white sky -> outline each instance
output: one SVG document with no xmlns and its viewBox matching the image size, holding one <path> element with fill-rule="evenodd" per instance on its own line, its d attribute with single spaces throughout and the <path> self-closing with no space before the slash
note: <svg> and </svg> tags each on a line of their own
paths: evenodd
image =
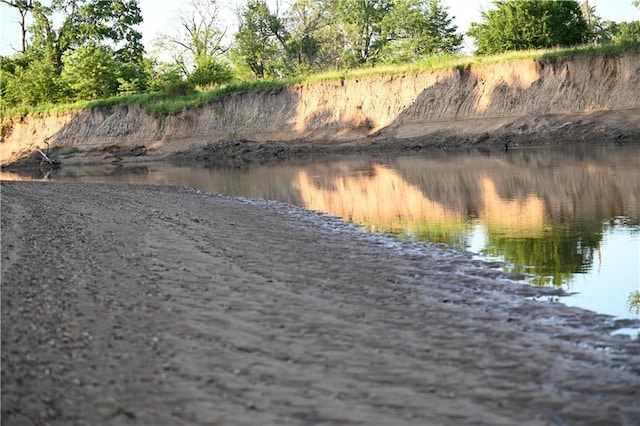
<svg viewBox="0 0 640 426">
<path fill-rule="evenodd" d="M 144 22 L 140 27 L 143 37 L 143 41 L 148 52 L 151 51 L 152 43 L 158 33 L 170 33 L 176 25 L 179 5 L 186 5 L 187 1 L 165 0 L 139 0 Z M 491 6 L 492 0 L 442 0 L 442 4 L 448 7 L 450 15 L 455 16 L 454 20 L 460 32 L 466 32 L 471 22 L 480 20 L 480 11 Z M 15 10 L 0 2 L 0 55 L 11 55 L 19 46 L 19 34 L 18 15 Z M 595 6 L 597 15 L 606 20 L 621 21 L 640 20 L 640 10 L 631 5 L 632 0 L 589 0 L 590 6 Z M 235 26 L 235 16 L 232 11 L 240 4 L 244 4 L 246 0 L 219 0 L 225 10 L 224 16 L 225 24 L 232 28 Z M 283 3 L 291 0 L 279 0 Z M 276 0 L 269 0 L 274 5 Z"/>
</svg>

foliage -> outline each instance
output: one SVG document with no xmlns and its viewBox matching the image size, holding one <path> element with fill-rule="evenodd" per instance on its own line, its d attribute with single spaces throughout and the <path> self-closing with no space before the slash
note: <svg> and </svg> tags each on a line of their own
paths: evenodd
<svg viewBox="0 0 640 426">
<path fill-rule="evenodd" d="M 296 0 L 287 13 L 280 16 L 270 10 L 265 0 L 250 0 L 240 14 L 240 27 L 236 34 L 230 56 L 236 67 L 247 66 L 257 78 L 283 77 L 308 74 L 333 68 L 353 68 L 385 61 L 393 62 L 414 61 L 429 55 L 458 51 L 462 41 L 462 35 L 456 33 L 457 28 L 439 0 Z"/>
<path fill-rule="evenodd" d="M 342 49 L 343 53 L 341 61 L 348 67 L 358 66 L 368 62 L 373 63 L 385 43 L 384 31 L 382 22 L 386 14 L 390 13 L 393 8 L 393 0 L 333 0 L 331 8 L 331 12 L 338 40 L 342 43 Z"/>
<path fill-rule="evenodd" d="M 604 30 L 599 40 L 597 40 L 601 43 L 626 44 L 633 43 L 640 43 L 640 21 L 622 22 L 605 21 L 603 24 Z"/>
<path fill-rule="evenodd" d="M 482 23 L 473 22 L 467 34 L 475 39 L 477 47 L 476 54 L 488 54 L 516 50 L 578 45 L 587 41 L 590 32 L 579 5 L 576 1 L 530 0 L 495 0 L 494 4 L 495 8 L 482 13 Z"/>
<path fill-rule="evenodd" d="M 16 105 L 23 105 L 34 106 L 50 102 L 55 102 L 61 100 L 61 82 L 55 69 L 49 61 L 38 58 L 31 58 L 27 55 L 22 54 L 12 59 L 2 58 L 2 66 L 0 72 L 2 109 Z"/>
<path fill-rule="evenodd" d="M 48 8 L 41 7 L 36 15 L 37 19 L 32 31 L 32 48 L 45 52 L 47 57 L 51 59 L 55 66 L 59 66 L 62 61 L 62 57 L 67 51 L 84 46 L 91 42 L 113 46 L 115 55 L 118 62 L 139 64 L 143 58 L 144 50 L 141 33 L 133 28 L 143 21 L 140 8 L 137 0 L 60 0 L 52 3 L 52 7 Z M 57 31 L 54 27 L 54 18 L 55 14 L 61 14 L 65 17 Z"/>
<path fill-rule="evenodd" d="M 636 315 L 640 315 L 640 291 L 634 291 L 628 295 L 628 307 L 630 312 Z"/>
<path fill-rule="evenodd" d="M 335 65 L 335 60 L 337 56 L 330 29 L 331 19 L 323 0 L 296 0 L 292 5 L 286 19 L 289 37 L 288 43 L 289 55 L 295 62 L 294 70 L 295 74 L 301 74 L 314 70 L 321 70 Z"/>
<path fill-rule="evenodd" d="M 106 46 L 97 44 L 93 42 L 86 45 L 65 53 L 63 57 L 63 71 L 61 77 L 73 94 L 72 98 L 79 99 L 96 99 L 110 96 L 117 92 L 118 82 L 118 69 L 114 56 L 113 50 Z"/>
<path fill-rule="evenodd" d="M 161 36 L 156 41 L 159 53 L 170 56 L 173 63 L 180 69 L 183 76 L 191 80 L 196 80 L 200 82 L 195 84 L 218 84 L 219 80 L 224 81 L 219 75 L 208 78 L 204 74 L 209 70 L 214 71 L 217 75 L 224 66 L 222 57 L 228 48 L 223 41 L 226 31 L 220 27 L 220 7 L 217 0 L 188 0 L 186 9 L 181 11 L 179 18 L 179 28 L 174 34 Z M 192 76 L 195 72 L 198 76 Z"/>
<path fill-rule="evenodd" d="M 640 21 L 622 22 L 606 21 L 597 15 L 597 11 L 595 6 L 590 6 L 587 0 L 582 4 L 581 8 L 589 29 L 589 42 L 599 44 L 631 44 L 640 42 Z M 636 5 L 640 7 L 640 0 Z"/>
<path fill-rule="evenodd" d="M 239 28 L 235 36 L 234 55 L 232 56 L 235 60 L 244 62 L 251 70 L 258 79 L 274 76 L 283 76 L 282 69 L 284 65 L 281 61 L 286 55 L 288 33 L 281 20 L 269 10 L 265 0 L 249 0 L 245 8 L 241 11 Z"/>
<path fill-rule="evenodd" d="M 439 0 L 404 0 L 395 2 L 392 11 L 384 17 L 382 23 L 388 43 L 383 47 L 381 56 L 384 60 L 392 62 L 411 62 L 429 55 L 458 52 L 462 43 L 463 36 L 457 33 L 457 27 L 451 23 L 453 18 L 449 16 L 446 8 L 441 5 Z"/>
<path fill-rule="evenodd" d="M 196 67 L 187 80 L 194 85 L 203 87 L 219 85 L 228 83 L 233 80 L 233 71 L 230 65 L 227 63 L 210 56 L 205 56 L 201 58 L 196 58 Z"/>
<path fill-rule="evenodd" d="M 148 74 L 148 92 L 167 92 L 169 87 L 173 86 L 184 80 L 182 71 L 176 63 L 162 62 L 155 59 L 146 59 L 144 63 L 145 72 Z"/>
<path fill-rule="evenodd" d="M 121 93 L 129 93 L 147 90 L 148 75 L 144 71 L 143 61 L 144 49 L 141 42 L 142 36 L 134 27 L 143 21 L 137 0 L 55 0 L 48 7 L 39 1 L 0 1 L 19 10 L 23 32 L 22 52 L 7 60 L 12 66 L 3 69 L 3 108 L 8 108 L 86 98 L 106 97 Z M 32 24 L 27 26 L 29 16 Z"/>
</svg>

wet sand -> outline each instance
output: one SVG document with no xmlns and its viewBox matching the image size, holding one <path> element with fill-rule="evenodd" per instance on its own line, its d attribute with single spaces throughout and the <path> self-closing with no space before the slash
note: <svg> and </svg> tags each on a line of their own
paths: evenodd
<svg viewBox="0 0 640 426">
<path fill-rule="evenodd" d="M 640 425 L 640 342 L 610 332 L 629 323 L 553 302 L 558 291 L 513 284 L 496 266 L 475 260 L 466 254 L 361 233 L 336 219 L 278 203 L 251 201 L 207 194 L 189 189 L 125 185 L 1 182 L 2 259 L 2 425 L 256 425 L 261 424 L 324 425 Z"/>
</svg>

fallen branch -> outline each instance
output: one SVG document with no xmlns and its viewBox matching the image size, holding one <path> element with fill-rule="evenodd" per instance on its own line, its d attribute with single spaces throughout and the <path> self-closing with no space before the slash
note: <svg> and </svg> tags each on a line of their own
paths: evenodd
<svg viewBox="0 0 640 426">
<path fill-rule="evenodd" d="M 48 142 L 45 138 L 44 142 L 47 146 L 47 148 L 46 152 L 44 151 L 40 148 L 39 147 L 35 147 L 36 151 L 42 156 L 42 161 L 46 162 L 52 165 L 56 165 L 59 164 L 59 161 L 50 158 L 49 155 L 50 147 Z"/>
<path fill-rule="evenodd" d="M 50 158 L 49 158 L 47 154 L 38 147 L 35 147 L 36 151 L 40 153 L 42 157 L 43 161 L 44 161 L 50 164 L 54 164 L 54 161 Z"/>
</svg>

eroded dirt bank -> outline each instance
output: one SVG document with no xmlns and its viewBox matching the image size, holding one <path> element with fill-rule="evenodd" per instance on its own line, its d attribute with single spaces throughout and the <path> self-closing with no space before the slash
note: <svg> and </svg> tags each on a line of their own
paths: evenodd
<svg viewBox="0 0 640 426">
<path fill-rule="evenodd" d="M 111 425 L 311 424 L 502 425 L 634 425 L 640 423 L 640 345 L 628 338 L 608 334 L 627 323 L 548 301 L 556 290 L 509 284 L 498 270 L 463 254 L 359 233 L 337 220 L 272 202 L 255 202 L 211 195 L 188 189 L 121 185 L 2 182 L 2 424 Z"/>
<path fill-rule="evenodd" d="M 640 49 L 617 54 L 584 55 L 536 60 L 525 60 L 473 68 L 463 68 L 438 72 L 366 78 L 294 86 L 287 89 L 234 94 L 203 106 L 192 108 L 164 118 L 156 118 L 134 105 L 4 121 L 0 157 L 4 165 L 29 155 L 48 138 L 61 160 L 69 162 L 118 162 L 175 159 L 186 161 L 218 161 L 230 158 L 264 160 L 341 153 L 438 148 L 482 147 L 501 148 L 523 144 L 606 142 L 622 143 L 640 140 Z"/>
</svg>

